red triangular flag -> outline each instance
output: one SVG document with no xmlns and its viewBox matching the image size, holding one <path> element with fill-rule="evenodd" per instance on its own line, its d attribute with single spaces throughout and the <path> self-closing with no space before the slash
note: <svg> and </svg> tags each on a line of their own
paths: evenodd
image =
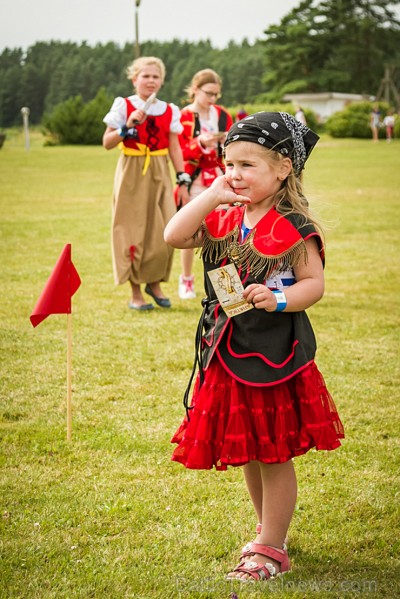
<svg viewBox="0 0 400 599">
<path fill-rule="evenodd" d="M 51 314 L 67 314 L 71 313 L 71 298 L 78 289 L 81 283 L 80 278 L 71 260 L 71 244 L 66 244 L 42 292 L 30 317 L 31 323 L 35 327 L 47 317 Z"/>
</svg>

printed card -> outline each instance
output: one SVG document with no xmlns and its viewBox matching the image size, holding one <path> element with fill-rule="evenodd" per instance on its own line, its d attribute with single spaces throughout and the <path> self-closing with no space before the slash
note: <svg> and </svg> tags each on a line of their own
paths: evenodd
<svg viewBox="0 0 400 599">
<path fill-rule="evenodd" d="M 244 289 L 235 265 L 231 263 L 208 272 L 209 277 L 221 306 L 229 317 L 235 316 L 249 310 L 253 309 L 253 305 L 247 303 L 243 296 Z"/>
</svg>

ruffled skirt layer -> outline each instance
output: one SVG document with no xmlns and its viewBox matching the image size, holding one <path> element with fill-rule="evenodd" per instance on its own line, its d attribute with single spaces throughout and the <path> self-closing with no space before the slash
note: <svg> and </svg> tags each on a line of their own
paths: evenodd
<svg viewBox="0 0 400 599">
<path fill-rule="evenodd" d="M 240 466 L 254 460 L 266 463 L 283 463 L 314 448 L 321 450 L 332 450 L 341 445 L 339 439 L 344 438 L 344 430 L 332 398 L 327 389 L 323 378 L 314 362 L 287 381 L 272 386 L 260 387 L 249 386 L 237 381 L 230 376 L 215 357 L 206 372 L 204 381 L 200 388 L 198 376 L 195 384 L 189 421 L 186 416 L 171 441 L 178 444 L 173 453 L 172 459 L 191 469 L 211 469 L 214 465 L 217 470 L 226 470 L 227 466 Z"/>
</svg>

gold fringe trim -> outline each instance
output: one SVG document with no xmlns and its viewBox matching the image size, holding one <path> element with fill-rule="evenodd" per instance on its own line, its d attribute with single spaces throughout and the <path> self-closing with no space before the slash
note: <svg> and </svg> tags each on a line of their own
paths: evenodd
<svg viewBox="0 0 400 599">
<path fill-rule="evenodd" d="M 307 263 L 307 251 L 304 239 L 300 239 L 290 248 L 280 254 L 274 255 L 265 255 L 258 251 L 254 246 L 254 239 L 255 231 L 251 232 L 243 244 L 239 244 L 238 240 L 239 234 L 239 229 L 237 225 L 228 235 L 223 238 L 214 238 L 206 232 L 203 242 L 202 255 L 209 262 L 216 264 L 227 258 L 231 260 L 236 266 L 241 268 L 257 277 L 263 273 L 263 277 L 268 278 L 275 270 L 284 271 L 296 266 L 302 261 Z"/>
<path fill-rule="evenodd" d="M 209 233 L 205 227 L 205 231 L 201 255 L 208 261 L 214 264 L 218 263 L 224 259 L 230 257 L 228 253 L 229 247 L 238 242 L 237 241 L 239 233 L 239 228 L 237 225 L 225 238 L 215 238 L 209 235 Z"/>
</svg>

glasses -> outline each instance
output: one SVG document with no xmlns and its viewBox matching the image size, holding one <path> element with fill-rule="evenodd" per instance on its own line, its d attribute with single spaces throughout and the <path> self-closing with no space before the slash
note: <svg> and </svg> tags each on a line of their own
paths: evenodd
<svg viewBox="0 0 400 599">
<path fill-rule="evenodd" d="M 207 91 L 201 88 L 199 88 L 207 97 L 211 99 L 211 98 L 215 98 L 217 99 L 221 98 L 221 94 L 219 93 L 218 93 Z"/>
</svg>

